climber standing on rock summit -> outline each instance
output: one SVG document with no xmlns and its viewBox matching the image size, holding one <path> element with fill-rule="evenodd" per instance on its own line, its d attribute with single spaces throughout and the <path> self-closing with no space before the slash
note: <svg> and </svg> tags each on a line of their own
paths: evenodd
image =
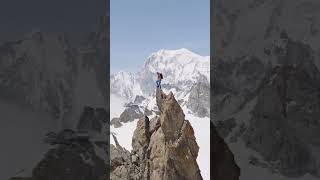
<svg viewBox="0 0 320 180">
<path fill-rule="evenodd" d="M 163 77 L 162 73 L 157 72 L 157 78 L 156 85 L 157 83 L 157 88 L 160 88 L 161 90 L 161 81 L 163 78 Z"/>
</svg>

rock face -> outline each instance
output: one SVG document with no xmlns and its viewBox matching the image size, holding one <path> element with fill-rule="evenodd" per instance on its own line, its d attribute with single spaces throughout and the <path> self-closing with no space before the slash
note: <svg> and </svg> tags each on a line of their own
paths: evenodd
<svg viewBox="0 0 320 180">
<path fill-rule="evenodd" d="M 157 88 L 156 93 L 156 101 L 159 111 L 162 112 L 163 110 L 163 104 L 165 97 L 166 99 L 166 94 L 162 92 L 159 88 Z"/>
<path fill-rule="evenodd" d="M 319 100 L 320 81 L 319 41 L 314 41 L 320 37 L 318 33 L 320 16 L 312 7 L 319 7 L 319 2 L 315 0 L 303 1 L 293 1 L 283 0 L 276 2 L 271 0 L 259 1 L 246 0 L 241 2 L 226 0 L 217 4 L 215 12 L 216 20 L 216 29 L 215 55 L 210 66 L 213 79 L 212 86 L 214 102 L 211 106 L 215 124 L 219 133 L 223 134 L 225 142 L 233 147 L 232 152 L 241 158 L 243 149 L 237 148 L 237 143 L 243 142 L 248 150 L 253 150 L 262 156 L 261 160 L 265 162 L 270 173 L 274 172 L 286 177 L 302 177 L 308 173 L 316 178 L 320 178 L 319 166 L 320 162 L 319 155 L 319 115 L 320 111 Z M 249 178 L 251 172 L 241 172 Z M 311 27 L 306 29 L 300 27 Z"/>
<path fill-rule="evenodd" d="M 138 150 L 142 148 L 144 147 L 142 146 L 149 144 L 150 140 L 150 130 L 149 119 L 146 115 L 145 117 L 140 119 L 137 124 L 137 127 L 134 132 L 132 140 L 132 146 L 134 150 Z"/>
<path fill-rule="evenodd" d="M 123 126 L 122 125 L 121 121 L 120 123 L 120 118 L 114 118 L 110 121 L 110 125 L 114 126 L 116 128 Z"/>
<path fill-rule="evenodd" d="M 85 106 L 83 111 L 80 117 L 80 119 L 78 123 L 77 128 L 80 131 L 96 131 L 100 133 L 102 128 L 102 124 L 107 122 L 107 112 L 102 108 L 97 108 L 95 109 L 91 107 L 87 106 Z"/>
<path fill-rule="evenodd" d="M 73 180 L 81 179 L 88 180 L 100 180 L 104 179 L 108 177 L 109 170 L 109 164 L 110 163 L 106 162 L 107 158 L 107 153 L 109 152 L 107 139 L 106 141 L 92 140 L 88 133 L 80 132 L 76 132 L 72 130 L 67 129 L 57 133 L 51 132 L 46 135 L 44 142 L 54 146 L 46 153 L 41 161 L 33 168 L 32 172 L 32 176 L 25 179 L 40 180 L 58 179 Z"/>
<path fill-rule="evenodd" d="M 274 68 L 268 83 L 264 85 L 260 92 L 257 95 L 256 105 L 252 111 L 252 118 L 249 126 L 243 135 L 243 138 L 249 147 L 259 151 L 265 158 L 269 162 L 280 160 L 281 166 L 276 168 L 282 173 L 287 176 L 294 177 L 303 175 L 309 173 L 320 176 L 318 167 L 319 159 L 316 158 L 316 154 L 312 154 L 313 147 L 319 147 L 319 139 L 318 141 L 320 127 L 318 117 L 320 111 L 319 100 L 319 92 L 320 86 L 319 81 L 320 73 L 315 69 L 313 69 L 314 65 L 311 60 L 306 58 L 302 62 L 295 62 L 299 65 L 287 64 L 283 64 L 282 66 Z M 309 56 L 310 51 L 302 44 L 288 41 L 293 44 L 287 46 L 296 46 L 294 54 L 298 54 L 297 49 L 300 49 L 305 57 Z M 291 49 L 288 49 L 288 52 L 293 53 Z"/>
<path fill-rule="evenodd" d="M 0 71 L 1 72 L 0 83 L 1 99 L 11 100 L 23 104 L 27 104 L 34 109 L 38 111 L 44 111 L 48 112 L 54 117 L 58 119 L 63 119 L 68 112 L 70 112 L 72 104 L 72 93 L 75 87 L 75 84 L 77 72 L 77 64 L 76 59 L 79 57 L 76 51 L 72 48 L 68 42 L 68 38 L 62 33 L 55 33 L 33 32 L 28 35 L 25 39 L 15 42 L 11 42 L 5 43 L 0 46 L 0 62 L 1 66 Z"/>
<path fill-rule="evenodd" d="M 143 112 L 141 112 L 139 107 L 137 106 L 131 106 L 127 107 L 124 111 L 125 112 L 122 112 L 119 118 L 120 120 L 120 122 L 130 122 L 136 119 L 139 119 L 142 115 L 143 117 Z"/>
<path fill-rule="evenodd" d="M 210 109 L 210 100 L 209 102 L 210 96 L 210 87 L 209 83 L 205 77 L 203 76 L 199 76 L 198 81 L 191 87 L 190 94 L 189 98 L 187 102 L 187 107 L 192 111 L 198 116 L 201 117 L 205 117 L 205 116 L 209 117 Z"/>
<path fill-rule="evenodd" d="M 213 175 L 212 175 L 214 180 L 238 180 L 240 175 L 240 169 L 235 162 L 233 153 L 230 150 L 227 145 L 224 141 L 223 138 L 221 138 L 216 130 L 215 126 L 211 123 L 211 136 L 213 143 L 212 145 L 211 143 L 211 152 L 213 156 L 211 161 L 213 172 L 212 170 Z"/>
<path fill-rule="evenodd" d="M 144 116 L 144 114 L 141 110 L 139 106 L 134 104 L 127 104 L 126 107 L 126 109 L 121 113 L 119 118 L 112 118 L 111 123 L 115 128 L 121 127 L 123 122 L 124 123 L 131 122 Z M 152 114 L 152 112 L 146 111 L 145 110 L 145 114 Z"/>
<path fill-rule="evenodd" d="M 116 180 L 129 179 L 129 173 L 130 157 L 130 152 L 121 147 L 118 142 L 115 136 L 113 135 L 112 135 L 115 142 L 116 142 L 116 146 L 115 147 L 112 143 L 110 146 L 110 156 L 111 174 L 110 179 Z"/>
<path fill-rule="evenodd" d="M 123 177 L 128 177 L 128 179 L 164 180 L 200 180 L 202 179 L 198 165 L 196 161 L 199 148 L 196 142 L 193 129 L 188 120 L 184 120 L 184 113 L 171 92 L 169 95 L 164 94 L 159 88 L 157 91 L 157 103 L 161 112 L 160 116 L 150 121 L 146 116 L 140 119 L 137 124 L 132 141 L 133 150 L 130 154 L 130 158 L 121 157 L 124 161 L 111 172 L 113 179 L 120 179 Z M 118 147 L 119 150 L 124 148 Z"/>
<path fill-rule="evenodd" d="M 137 95 L 134 100 L 134 101 L 135 104 L 139 104 L 143 102 L 146 98 L 142 96 Z"/>
<path fill-rule="evenodd" d="M 95 154 L 94 145 L 90 143 L 83 142 L 80 144 L 66 145 L 62 145 L 47 152 L 44 159 L 34 168 L 32 174 L 33 180 L 56 179 L 66 179 L 70 180 L 83 179 L 89 180 L 90 179 L 102 179 L 107 176 L 106 166 L 105 162 L 101 159 Z"/>
<path fill-rule="evenodd" d="M 275 52 L 278 57 L 278 65 L 265 64 L 258 59 L 254 58 L 237 62 L 216 62 L 217 69 L 214 89 L 216 93 L 213 98 L 216 99 L 213 109 L 216 117 L 215 122 L 219 128 L 219 132 L 225 131 L 224 126 L 219 126 L 219 121 L 229 126 L 229 133 L 235 125 L 239 126 L 232 133 L 238 133 L 239 137 L 245 142 L 247 147 L 259 152 L 269 164 L 270 168 L 288 177 L 298 177 L 308 173 L 318 177 L 320 173 L 317 165 L 320 161 L 315 149 L 319 148 L 319 121 L 317 117 L 320 112 L 319 99 L 319 92 L 320 86 L 319 82 L 320 73 L 316 66 L 310 47 L 300 42 L 294 41 L 289 38 L 284 38 L 285 44 Z M 234 118 L 237 123 L 230 124 L 229 120 Z M 237 72 L 229 72 L 228 74 L 222 75 L 228 71 L 235 71 L 231 69 L 238 69 Z M 233 73 L 237 73 L 239 78 L 231 77 Z M 239 131 L 241 123 L 243 127 Z M 246 73 L 250 71 L 250 75 Z M 223 133 L 225 137 L 227 133 Z"/>
<path fill-rule="evenodd" d="M 6 154 L 16 166 L 3 171 L 11 172 L 20 167 L 28 170 L 33 169 L 32 177 L 20 179 L 39 179 L 43 180 L 56 179 L 74 180 L 85 179 L 89 180 L 107 179 L 109 164 L 106 160 L 108 151 L 108 130 L 109 122 L 108 101 L 109 48 L 105 46 L 109 45 L 109 15 L 105 14 L 100 28 L 93 34 L 88 33 L 89 38 L 85 37 L 79 37 L 74 44 L 72 38 L 65 33 L 35 31 L 17 41 L 9 42 L 0 45 L 0 101 L 20 107 L 11 114 L 18 114 L 13 119 L 19 126 L 7 126 L 12 128 L 8 132 L 12 133 L 20 127 L 18 133 L 21 138 L 16 144 L 23 146 L 29 146 L 33 150 L 15 147 L 18 151 Z M 45 142 L 53 146 L 49 146 L 37 139 L 30 138 L 30 140 L 23 138 L 36 131 L 37 137 L 41 137 L 47 131 L 55 131 L 48 133 Z M 32 159 L 24 158 L 16 159 L 17 154 L 23 154 L 27 151 L 39 152 L 37 158 Z M 95 131 L 96 137 L 91 137 L 85 132 L 76 132 L 77 130 L 84 131 Z M 32 118 L 26 119 L 24 111 L 32 113 Z M 2 146 L 16 147 L 9 141 Z M 3 161 L 2 167 L 8 167 L 7 162 Z M 4 179 L 2 170 L 0 179 Z M 31 124 L 30 129 L 24 124 Z M 53 128 L 45 128 L 47 124 Z M 26 157 L 32 156 L 27 153 Z M 41 147 L 41 151 L 36 150 Z M 27 176 L 31 175 L 27 171 Z"/>
<path fill-rule="evenodd" d="M 93 59 L 98 59 L 97 51 L 98 47 L 85 46 L 82 50 L 78 50 L 70 44 L 68 38 L 65 34 L 61 33 L 33 32 L 20 41 L 4 43 L 0 45 L 0 73 L 0 85 L 1 99 L 19 104 L 25 105 L 36 111 L 48 113 L 60 123 L 61 128 L 72 128 L 78 122 L 71 122 L 70 117 L 79 115 L 80 111 L 85 105 L 98 106 L 106 106 L 108 102 L 106 98 L 106 78 L 103 78 L 107 72 L 104 58 L 96 61 L 90 61 Z M 83 98 L 84 94 L 92 99 Z M 97 64 L 91 63 L 87 62 L 94 62 Z"/>
</svg>

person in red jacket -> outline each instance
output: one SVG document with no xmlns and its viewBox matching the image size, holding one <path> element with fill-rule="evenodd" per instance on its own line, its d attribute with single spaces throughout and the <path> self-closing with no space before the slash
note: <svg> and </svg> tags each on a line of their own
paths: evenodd
<svg viewBox="0 0 320 180">
<path fill-rule="evenodd" d="M 162 73 L 157 72 L 157 78 L 156 85 L 157 83 L 157 88 L 160 88 L 161 90 L 161 81 L 163 78 L 163 77 Z"/>
</svg>

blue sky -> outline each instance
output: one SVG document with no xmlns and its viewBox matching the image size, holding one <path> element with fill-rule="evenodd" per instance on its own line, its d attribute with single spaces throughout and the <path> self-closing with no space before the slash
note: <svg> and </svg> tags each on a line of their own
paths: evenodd
<svg viewBox="0 0 320 180">
<path fill-rule="evenodd" d="M 120 70 L 127 70 L 135 73 L 143 64 L 143 63 L 150 54 L 161 49 L 173 49 L 186 48 L 201 55 L 209 55 L 210 49 L 210 0 L 110 0 L 111 6 L 111 22 L 110 20 L 111 30 L 110 34 L 111 38 L 111 74 Z"/>
</svg>

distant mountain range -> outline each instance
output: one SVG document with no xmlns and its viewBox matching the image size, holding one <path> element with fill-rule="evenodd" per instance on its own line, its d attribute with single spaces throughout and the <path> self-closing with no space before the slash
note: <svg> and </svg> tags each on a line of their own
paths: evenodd
<svg viewBox="0 0 320 180">
<path fill-rule="evenodd" d="M 128 102 L 133 101 L 138 96 L 142 96 L 146 98 L 150 97 L 154 98 L 154 91 L 156 87 L 156 72 L 160 72 L 164 75 L 164 79 L 162 81 L 162 87 L 167 90 L 177 92 L 177 98 L 184 101 L 195 113 L 200 113 L 200 116 L 209 116 L 209 91 L 210 75 L 209 71 L 210 63 L 210 56 L 201 56 L 184 48 L 181 49 L 173 50 L 163 50 L 163 49 L 151 54 L 146 60 L 144 64 L 138 72 L 136 73 L 121 71 L 115 74 L 111 75 L 110 83 L 111 89 L 111 93 L 116 94 L 128 100 Z M 200 99 L 200 101 L 193 101 L 193 99 Z M 200 94 L 204 94 L 206 96 L 201 96 Z M 199 103 L 201 100 L 205 103 Z M 187 102 L 191 102 L 188 105 Z"/>
</svg>

